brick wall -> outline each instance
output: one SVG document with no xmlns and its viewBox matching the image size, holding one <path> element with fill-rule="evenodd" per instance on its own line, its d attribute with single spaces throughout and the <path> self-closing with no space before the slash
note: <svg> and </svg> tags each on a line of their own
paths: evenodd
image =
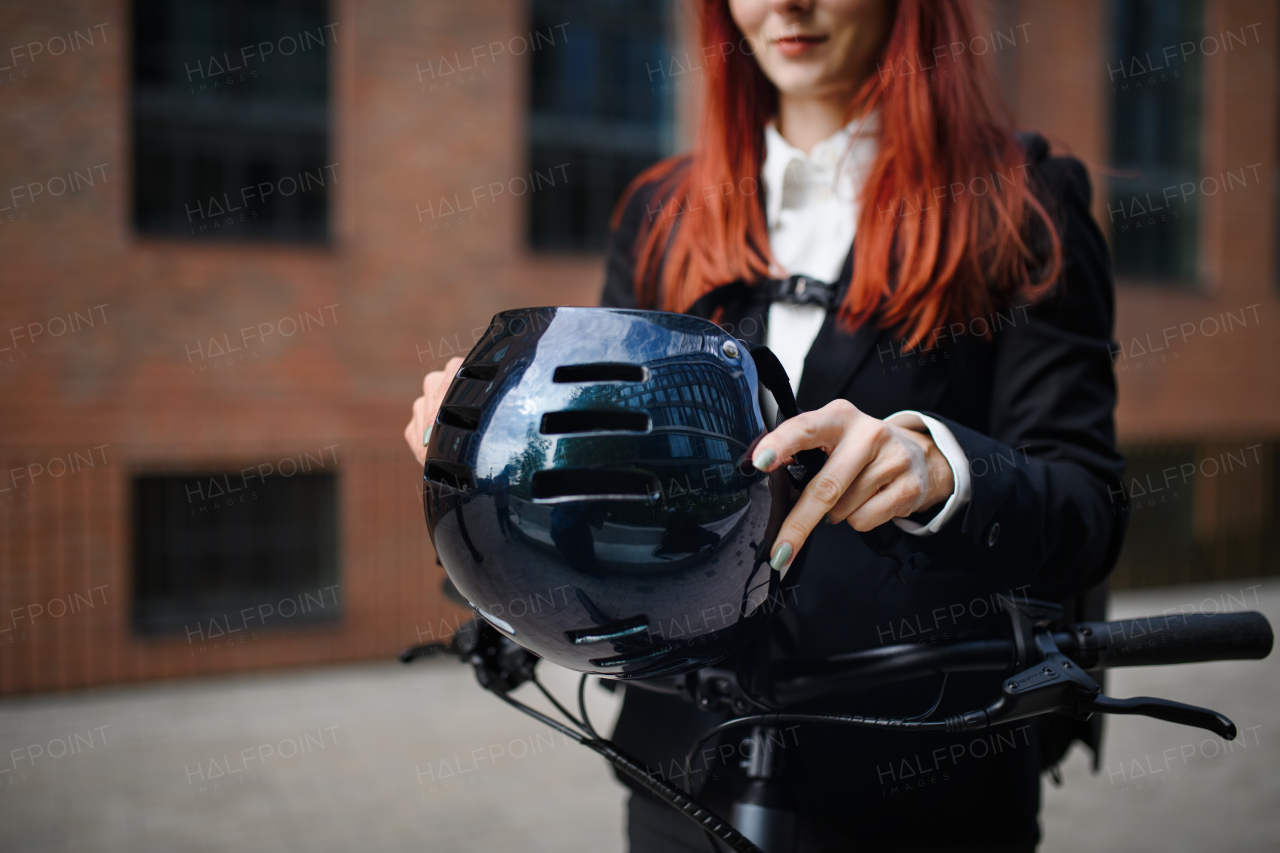
<svg viewBox="0 0 1280 853">
<path fill-rule="evenodd" d="M 1111 583 L 1116 588 L 1176 584 L 1280 573 L 1280 538 L 1275 531 L 1275 451 L 1280 432 L 1280 363 L 1274 354 L 1280 310 L 1276 249 L 1278 199 L 1276 188 L 1280 16 L 1274 3 L 1255 0 L 1205 0 L 1204 40 L 1190 57 L 1202 77 L 1198 270 L 1194 288 L 1183 290 L 1118 279 L 1115 366 L 1119 387 L 1117 425 L 1120 442 L 1132 462 L 1125 493 L 1131 492 L 1130 533 Z M 1107 34 L 1107 3 L 1101 0 L 1064 4 L 1049 0 L 1014 0 L 1003 5 L 1006 23 L 1026 23 L 1030 49 L 1017 52 L 1014 106 L 1018 122 L 1045 132 L 1059 148 L 1081 158 L 1092 171 L 1095 216 L 1110 240 L 1114 239 L 1107 200 L 1111 69 L 1132 57 L 1114 56 L 1115 46 Z M 1173 459 L 1181 466 L 1196 465 L 1195 476 L 1163 482 Z M 1229 454 L 1248 457 L 1248 465 L 1217 466 Z M 1126 77 L 1129 85 L 1151 85 L 1150 77 Z M 1155 476 L 1150 492 L 1142 484 Z"/>
<path fill-rule="evenodd" d="M 523 249 L 524 205 L 507 195 L 450 222 L 417 212 L 431 202 L 524 173 L 525 63 L 506 54 L 451 79 L 421 71 L 430 63 L 528 32 L 525 6 L 516 0 L 478 0 L 464 4 L 333 4 L 337 51 L 333 61 L 333 241 L 322 248 L 139 239 L 129 226 L 128 3 L 102 0 L 0 6 L 0 49 L 40 42 L 53 48 L 0 63 L 0 184 L 0 296 L 0 474 L 0 601 L 0 691 L 11 693 L 233 670 L 387 657 L 456 611 L 442 599 L 416 491 L 418 473 L 399 436 L 424 371 L 437 368 L 498 310 L 519 306 L 593 303 L 603 270 L 599 257 L 532 257 Z M 1205 59 L 1205 175 L 1261 162 L 1256 182 L 1209 200 L 1205 209 L 1201 290 L 1180 294 L 1122 286 L 1118 301 L 1121 436 L 1126 442 L 1222 440 L 1280 435 L 1280 364 L 1272 355 L 1277 318 L 1275 198 L 1277 11 L 1263 0 L 1206 0 L 1212 32 L 1260 22 L 1261 44 Z M 130 631 L 128 482 L 133 473 L 221 464 L 235 467 L 336 444 L 340 485 L 342 621 L 338 625 L 272 633 L 200 654 L 186 638 L 143 639 Z M 1069 15 L 1056 0 L 1009 0 L 1000 6 L 1005 23 L 1029 25 L 1010 59 L 1018 121 L 1040 129 L 1096 167 L 1106 163 L 1106 61 L 1102 0 L 1073 4 Z M 1163 352 L 1139 355 L 1130 342 L 1251 306 L 1247 322 L 1219 335 L 1196 334 Z M 75 191 L 14 199 L 7 188 L 43 184 L 71 171 L 95 177 Z M 273 331 L 227 356 L 209 357 L 209 343 L 252 326 Z M 74 30 L 94 34 L 94 44 L 53 57 L 54 38 Z M 1105 223 L 1104 171 L 1097 171 L 1098 218 Z M 52 474 L 51 460 L 70 456 L 78 470 Z M 285 336 L 282 318 L 302 319 L 303 330 Z M 69 597 L 76 612 L 48 613 Z M 100 452 L 93 468 L 74 460 Z M 323 327 L 299 315 L 323 313 Z"/>
<path fill-rule="evenodd" d="M 442 598 L 417 491 L 420 474 L 399 436 L 424 372 L 438 367 L 498 310 L 526 305 L 591 303 L 602 279 L 600 259 L 530 257 L 523 248 L 524 209 L 519 199 L 501 198 L 447 231 L 414 211 L 430 201 L 523 174 L 524 62 L 501 55 L 472 80 L 420 79 L 415 67 L 528 31 L 523 2 L 491 0 L 462 4 L 334 4 L 332 163 L 336 162 L 332 244 L 322 248 L 141 239 L 129 225 L 128 3 L 76 2 L 5 5 L 0 11 L 4 49 L 92 28 L 96 44 L 0 70 L 0 184 L 6 189 L 105 164 L 78 192 L 36 194 L 0 216 L 0 374 L 0 455 L 9 492 L 0 490 L 0 692 L 9 693 L 246 669 L 390 657 L 430 624 L 458 612 Z M 258 639 L 200 651 L 184 637 L 142 638 L 131 632 L 128 484 L 133 473 L 254 464 L 335 444 L 339 481 L 342 618 L 338 625 L 260 633 Z M 209 338 L 225 338 L 242 350 L 211 357 Z M 49 616 L 50 603 L 70 596 L 73 610 Z M 239 331 L 252 325 L 269 333 L 245 343 Z M 61 468 L 49 462 L 70 455 L 74 471 Z M 98 453 L 94 468 L 74 459 Z"/>
<path fill-rule="evenodd" d="M 1244 185 L 1233 179 L 1230 190 L 1201 196 L 1200 274 L 1197 289 L 1185 293 L 1120 280 L 1117 301 L 1117 337 L 1123 348 L 1115 360 L 1121 392 L 1117 420 L 1123 442 L 1180 441 L 1198 437 L 1233 439 L 1244 436 L 1280 437 L 1280 362 L 1273 356 L 1280 310 L 1275 250 L 1277 229 L 1276 160 L 1280 16 L 1274 3 L 1263 0 L 1205 0 L 1205 35 L 1212 38 L 1192 60 L 1200 63 L 1203 81 L 1201 177 L 1220 179 L 1228 170 L 1247 179 Z M 1030 49 L 1018 52 L 1017 121 L 1042 131 L 1094 169 L 1095 215 L 1107 232 L 1109 220 L 1105 197 L 1108 155 L 1108 65 L 1119 61 L 1107 36 L 1104 0 L 1065 4 L 1050 0 L 1020 0 L 1013 16 L 1026 23 Z M 1223 38 L 1227 30 L 1247 38 L 1247 46 Z M 1164 341 L 1165 330 L 1172 328 L 1172 340 Z M 1184 323 L 1197 326 L 1183 335 Z"/>
</svg>

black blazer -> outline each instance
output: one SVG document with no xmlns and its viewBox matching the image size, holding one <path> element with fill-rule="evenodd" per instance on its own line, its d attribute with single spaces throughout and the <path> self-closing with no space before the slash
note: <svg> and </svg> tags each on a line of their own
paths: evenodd
<svg viewBox="0 0 1280 853">
<path fill-rule="evenodd" d="M 1104 579 L 1115 563 L 1128 509 L 1120 483 L 1125 463 L 1116 448 L 1113 418 L 1117 390 L 1111 361 L 1114 300 L 1108 248 L 1090 212 L 1091 189 L 1085 167 L 1073 158 L 1049 157 L 1043 138 L 1027 134 L 1021 138 L 1040 197 L 1057 222 L 1065 253 L 1062 277 L 1047 297 L 1033 304 L 1018 301 L 985 318 L 942 330 L 934 346 L 904 353 L 901 338 L 870 323 L 846 334 L 830 311 L 805 362 L 797 402 L 812 410 L 842 397 L 876 418 L 909 408 L 931 414 L 951 428 L 970 462 L 972 499 L 937 535 L 904 540 L 924 556 L 905 571 L 899 561 L 875 551 L 848 525 L 818 526 L 803 553 L 803 573 L 783 615 L 772 624 L 772 654 L 778 659 L 818 657 L 895 642 L 941 642 L 993 623 L 999 596 L 1073 601 Z M 968 740 L 954 736 L 901 736 L 802 728 L 792 767 L 807 840 L 826 839 L 836 847 L 855 827 L 863 843 L 971 844 L 1024 850 L 1038 838 L 1038 731 L 1014 727 L 1018 746 L 987 757 L 948 761 L 928 774 L 931 750 Z M 714 719 L 675 701 L 628 689 L 615 738 L 657 768 L 683 752 Z M 610 244 L 602 305 L 640 308 L 633 287 L 633 247 L 642 221 L 654 208 L 651 185 L 632 195 Z M 702 299 L 690 312 L 707 316 L 717 307 L 725 329 L 745 340 L 764 341 L 768 304 L 762 289 L 735 282 Z M 929 706 L 939 687 L 935 678 L 916 685 L 877 691 L 830 708 L 852 714 L 913 714 Z M 995 693 L 990 676 L 950 679 L 940 714 L 983 707 Z M 706 783 L 705 797 L 724 806 L 741 783 L 733 767 L 720 766 L 694 779 Z M 917 819 L 921 807 L 938 816 L 941 834 Z M 849 256 L 839 287 L 848 287 L 853 257 Z M 911 776 L 900 761 L 920 757 Z"/>
</svg>

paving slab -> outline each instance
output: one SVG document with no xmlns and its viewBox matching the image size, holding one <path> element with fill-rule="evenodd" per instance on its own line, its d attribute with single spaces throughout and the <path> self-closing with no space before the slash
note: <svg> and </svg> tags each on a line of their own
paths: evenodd
<svg viewBox="0 0 1280 853">
<path fill-rule="evenodd" d="M 393 663 L 286 671 L 0 699 L 0 849 L 8 851 L 193 851 L 297 851 L 301 853 L 408 851 L 622 851 L 624 792 L 602 760 L 479 690 L 468 667 L 436 659 L 406 667 Z M 1110 718 L 1101 773 L 1091 775 L 1086 754 L 1077 750 L 1064 765 L 1062 788 L 1045 782 L 1044 853 L 1086 850 L 1161 851 L 1280 851 L 1280 655 L 1266 661 L 1112 671 L 1107 689 L 1115 696 L 1152 695 L 1213 707 L 1236 720 L 1242 736 L 1232 745 L 1200 731 L 1142 718 Z M 1114 598 L 1112 618 L 1162 613 L 1169 609 L 1258 609 L 1280 624 L 1280 584 L 1268 580 L 1119 594 Z M 587 695 L 598 729 L 610 726 L 617 710 L 614 696 L 593 686 Z M 554 693 L 572 698 L 577 676 L 545 664 L 539 671 Z M 545 709 L 547 704 L 525 687 L 521 697 Z"/>
</svg>

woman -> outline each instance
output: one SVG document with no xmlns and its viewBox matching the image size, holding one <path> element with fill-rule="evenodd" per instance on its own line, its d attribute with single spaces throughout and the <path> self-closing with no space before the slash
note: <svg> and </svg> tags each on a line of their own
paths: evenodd
<svg viewBox="0 0 1280 853">
<path fill-rule="evenodd" d="M 786 568 L 804 549 L 805 569 L 793 601 L 771 625 L 772 658 L 781 663 L 904 642 L 936 643 L 996 624 L 1002 603 L 1037 597 L 1069 603 L 1106 578 L 1122 541 L 1122 460 L 1115 448 L 1110 356 L 1113 292 L 1106 246 L 1091 216 L 1089 179 L 1077 160 L 1049 157 L 1043 138 L 1012 133 L 984 64 L 967 48 L 978 34 L 966 0 L 702 0 L 703 56 L 714 57 L 698 141 L 692 155 L 659 163 L 637 178 L 615 216 L 603 304 L 680 311 L 712 318 L 740 338 L 769 344 L 788 368 L 803 414 L 781 424 L 759 443 L 752 462 L 771 471 L 802 449 L 821 447 L 830 459 L 793 508 L 771 554 L 774 568 Z M 1047 727 L 1022 721 L 977 736 L 880 734 L 812 725 L 790 732 L 783 758 L 801 821 L 801 850 L 1033 850 L 1038 842 L 1039 773 L 1062 752 Z M 678 778 L 686 749 L 716 718 L 670 697 L 628 689 L 614 740 L 665 776 Z M 632 851 L 705 850 L 705 841 L 687 822 L 638 791 L 631 796 L 629 832 Z M 812 709 L 890 716 L 923 712 L 939 694 L 941 678 L 812 705 Z M 691 768 L 705 802 L 724 813 L 743 785 L 736 742 L 729 740 L 708 764 Z M 937 714 L 987 705 L 997 682 L 975 673 L 946 682 Z M 416 447 L 457 365 L 427 377 L 405 437 Z"/>
</svg>

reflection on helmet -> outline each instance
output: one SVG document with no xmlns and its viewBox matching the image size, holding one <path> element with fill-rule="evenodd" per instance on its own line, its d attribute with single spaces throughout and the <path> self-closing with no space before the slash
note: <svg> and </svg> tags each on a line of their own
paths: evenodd
<svg viewBox="0 0 1280 853">
<path fill-rule="evenodd" d="M 424 506 L 433 541 L 451 580 L 480 614 L 528 650 L 567 668 L 620 678 L 665 676 L 711 664 L 735 651 L 769 615 L 780 578 L 766 562 L 782 517 L 777 479 L 758 472 L 743 460 L 765 429 L 758 403 L 755 365 L 722 329 L 703 319 L 659 312 L 582 308 L 539 308 L 500 313 L 466 360 L 440 406 L 425 470 Z"/>
</svg>

